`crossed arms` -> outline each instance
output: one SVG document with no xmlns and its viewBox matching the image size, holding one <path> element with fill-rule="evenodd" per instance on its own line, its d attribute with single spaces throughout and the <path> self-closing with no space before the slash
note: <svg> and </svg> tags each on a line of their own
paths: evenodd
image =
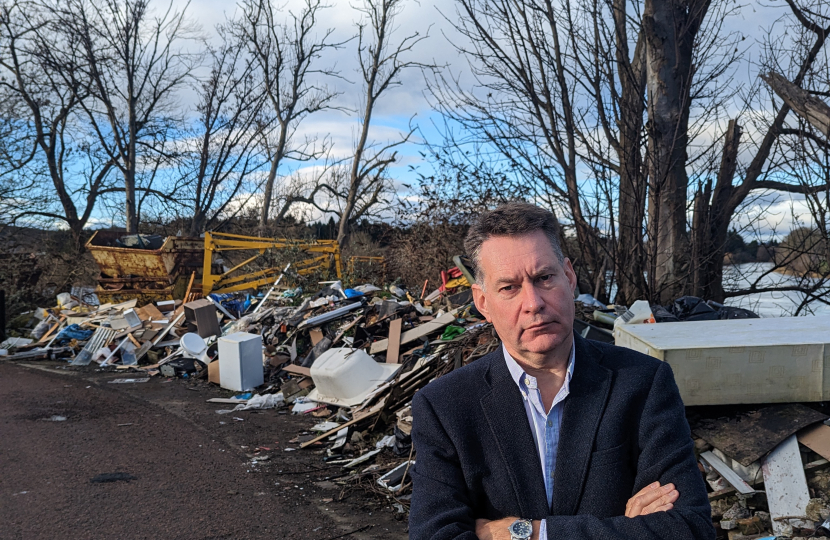
<svg viewBox="0 0 830 540">
<path fill-rule="evenodd" d="M 697 539 L 708 540 L 715 538 L 708 501 L 694 457 L 692 443 L 679 393 L 668 365 L 662 365 L 657 370 L 639 420 L 637 439 L 638 450 L 631 493 L 632 498 L 640 497 L 639 502 L 629 499 L 629 508 L 613 517 L 596 517 L 580 508 L 575 515 L 558 515 L 545 517 L 549 539 L 594 540 L 613 538 L 637 540 Z M 410 518 L 410 540 L 481 540 L 477 534 L 477 520 L 487 517 L 474 507 L 473 495 L 468 491 L 457 446 L 445 428 L 435 406 L 420 391 L 413 401 L 413 414 L 415 421 L 413 436 L 418 456 L 413 474 L 414 488 Z M 671 508 L 655 511 L 667 504 L 649 508 L 640 492 L 656 482 L 663 486 L 673 485 L 679 493 Z M 486 524 L 478 520 L 478 532 L 486 539 Z M 493 529 L 501 530 L 502 522 L 494 521 Z M 595 491 L 589 494 L 595 500 L 603 495 Z M 612 474 L 608 479 L 609 484 L 616 481 Z M 505 521 L 513 516 L 498 516 Z M 539 516 L 518 516 L 528 518 Z"/>
</svg>

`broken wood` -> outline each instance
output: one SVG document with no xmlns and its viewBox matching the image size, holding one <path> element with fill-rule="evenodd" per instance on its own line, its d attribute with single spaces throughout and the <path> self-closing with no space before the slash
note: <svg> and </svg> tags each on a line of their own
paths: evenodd
<svg viewBox="0 0 830 540">
<path fill-rule="evenodd" d="M 399 356 L 401 341 L 402 323 L 402 319 L 398 318 L 390 322 L 388 338 L 389 343 L 386 356 L 386 363 L 391 364 L 397 364 Z"/>
<path fill-rule="evenodd" d="M 55 330 L 57 330 L 65 320 L 67 318 L 62 314 L 60 317 L 41 338 L 37 343 L 43 343 L 47 341 Z"/>
<path fill-rule="evenodd" d="M 438 331 L 455 321 L 455 315 L 458 310 L 454 310 L 432 321 L 426 323 L 405 332 L 401 335 L 400 346 Z M 376 342 L 371 345 L 370 354 L 376 354 L 388 350 L 389 341 L 387 338 Z"/>
<path fill-rule="evenodd" d="M 820 423 L 803 429 L 797 435 L 798 442 L 809 448 L 824 458 L 830 460 L 830 426 Z"/>
<path fill-rule="evenodd" d="M 191 301 L 190 297 L 193 285 L 195 280 L 196 273 L 197 272 L 193 271 L 190 278 L 189 283 L 184 296 L 184 303 Z"/>
<path fill-rule="evenodd" d="M 349 427 L 361 421 L 377 414 L 381 411 L 379 410 L 372 412 L 358 418 L 355 418 L 350 421 L 324 433 L 321 435 L 304 443 L 300 444 L 300 448 L 303 449 L 329 437 L 344 428 Z"/>
<path fill-rule="evenodd" d="M 140 349 L 143 345 L 131 334 L 133 333 L 128 333 L 127 336 L 132 343 L 136 347 Z"/>
<path fill-rule="evenodd" d="M 794 84 L 778 73 L 770 72 L 766 75 L 760 75 L 761 79 L 768 84 L 771 88 L 791 109 L 817 129 L 824 135 L 830 137 L 830 107 L 822 100 L 812 95 L 807 91 Z"/>
<path fill-rule="evenodd" d="M 296 365 L 289 365 L 284 367 L 283 366 L 283 370 L 290 374 L 305 376 L 310 376 L 310 368 L 308 368 Z"/>
</svg>

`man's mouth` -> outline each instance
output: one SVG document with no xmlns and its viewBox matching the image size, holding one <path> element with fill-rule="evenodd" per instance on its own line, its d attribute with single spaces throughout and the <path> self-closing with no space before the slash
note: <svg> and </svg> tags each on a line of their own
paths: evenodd
<svg viewBox="0 0 830 540">
<path fill-rule="evenodd" d="M 547 321 L 549 322 L 538 323 L 531 326 L 525 328 L 525 331 L 529 331 L 538 330 L 542 328 L 546 327 L 554 323 L 556 321 Z"/>
</svg>

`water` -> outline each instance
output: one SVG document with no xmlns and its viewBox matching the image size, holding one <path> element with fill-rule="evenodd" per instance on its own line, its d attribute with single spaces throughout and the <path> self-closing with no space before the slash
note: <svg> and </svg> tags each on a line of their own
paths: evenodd
<svg viewBox="0 0 830 540">
<path fill-rule="evenodd" d="M 746 288 L 760 278 L 757 284 L 757 288 L 796 286 L 810 278 L 800 278 L 772 272 L 765 276 L 763 274 L 770 271 L 773 267 L 773 263 L 747 263 L 736 265 L 729 265 L 724 267 L 724 289 L 728 291 Z M 752 310 L 762 317 L 778 317 L 793 316 L 805 297 L 803 293 L 794 291 L 756 293 L 727 299 L 725 303 L 730 306 L 740 307 Z M 830 306 L 818 301 L 813 301 L 808 308 L 802 308 L 800 315 L 830 315 Z"/>
</svg>

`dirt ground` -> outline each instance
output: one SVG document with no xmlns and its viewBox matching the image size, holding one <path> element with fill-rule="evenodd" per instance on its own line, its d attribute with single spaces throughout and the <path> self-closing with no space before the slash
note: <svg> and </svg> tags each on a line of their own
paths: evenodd
<svg viewBox="0 0 830 540">
<path fill-rule="evenodd" d="M 0 363 L 0 539 L 165 539 L 392 539 L 408 538 L 406 518 L 391 503 L 362 492 L 346 491 L 336 483 L 343 469 L 323 462 L 324 450 L 300 450 L 290 441 L 317 419 L 269 411 L 250 411 L 221 415 L 215 411 L 231 406 L 205 403 L 211 397 L 228 397 L 228 393 L 197 380 L 154 378 L 145 383 L 112 385 L 109 381 L 138 375 L 96 371 L 94 367 L 77 370 L 62 363 Z"/>
</svg>

